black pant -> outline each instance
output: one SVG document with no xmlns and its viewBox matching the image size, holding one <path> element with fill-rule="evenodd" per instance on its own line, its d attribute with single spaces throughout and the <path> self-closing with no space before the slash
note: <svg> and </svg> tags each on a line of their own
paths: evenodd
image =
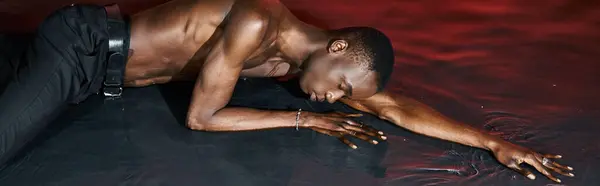
<svg viewBox="0 0 600 186">
<path fill-rule="evenodd" d="M 57 115 L 68 104 L 77 103 L 100 90 L 106 70 L 106 63 L 108 52 L 108 35 L 106 10 L 101 6 L 77 5 L 62 8 L 56 11 L 44 20 L 22 54 L 15 58 L 0 56 L 0 69 L 0 119 L 0 167 L 50 122 L 54 120 Z"/>
</svg>

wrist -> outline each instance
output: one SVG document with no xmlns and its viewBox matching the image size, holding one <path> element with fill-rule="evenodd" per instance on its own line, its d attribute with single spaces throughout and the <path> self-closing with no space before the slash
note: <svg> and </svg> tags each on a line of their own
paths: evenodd
<svg viewBox="0 0 600 186">
<path fill-rule="evenodd" d="M 484 145 L 485 149 L 486 149 L 493 152 L 494 151 L 500 146 L 501 146 L 504 141 L 501 139 L 494 136 L 492 136 L 484 142 Z"/>
<path fill-rule="evenodd" d="M 302 110 L 303 111 L 296 111 L 295 114 L 299 114 L 298 117 L 297 125 L 301 128 L 308 128 L 313 127 L 310 121 L 311 121 L 313 117 L 314 119 L 315 113 Z"/>
</svg>

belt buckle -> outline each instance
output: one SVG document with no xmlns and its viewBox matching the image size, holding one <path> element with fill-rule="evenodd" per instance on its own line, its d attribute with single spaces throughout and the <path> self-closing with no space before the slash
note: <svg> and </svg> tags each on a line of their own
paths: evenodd
<svg viewBox="0 0 600 186">
<path fill-rule="evenodd" d="M 117 97 L 121 97 L 123 90 L 123 88 L 121 87 L 104 87 L 104 91 L 103 92 L 105 97 L 115 98 Z"/>
</svg>

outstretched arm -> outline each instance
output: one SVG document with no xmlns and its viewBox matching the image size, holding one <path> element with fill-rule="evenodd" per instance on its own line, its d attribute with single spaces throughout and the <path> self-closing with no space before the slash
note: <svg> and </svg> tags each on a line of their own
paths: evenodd
<svg viewBox="0 0 600 186">
<path fill-rule="evenodd" d="M 378 93 L 370 98 L 362 100 L 355 100 L 345 99 L 339 100 L 356 109 L 376 115 L 382 119 L 387 120 L 399 126 L 416 133 L 436 138 L 492 151 L 498 160 L 505 165 L 521 173 L 531 179 L 535 179 L 535 175 L 518 165 L 524 162 L 531 165 L 555 182 L 560 182 L 560 180 L 552 176 L 549 170 L 568 176 L 574 176 L 566 171 L 573 169 L 548 160 L 551 158 L 560 158 L 560 155 L 542 155 L 520 146 L 508 142 L 502 139 L 460 122 L 451 119 L 445 116 L 431 108 L 413 99 L 403 96 L 395 96 L 385 93 Z"/>
<path fill-rule="evenodd" d="M 424 135 L 454 142 L 474 147 L 490 150 L 501 140 L 497 137 L 486 134 L 479 130 L 462 123 L 458 122 L 446 117 L 433 109 L 417 101 L 404 96 L 394 96 L 384 93 L 380 93 L 364 100 L 355 100 L 343 99 L 341 101 L 350 106 L 359 110 L 373 114 L 381 118 L 413 132 Z"/>
</svg>

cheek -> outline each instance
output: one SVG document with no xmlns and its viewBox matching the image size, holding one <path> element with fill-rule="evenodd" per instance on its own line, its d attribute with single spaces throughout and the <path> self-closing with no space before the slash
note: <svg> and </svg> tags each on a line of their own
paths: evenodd
<svg viewBox="0 0 600 186">
<path fill-rule="evenodd" d="M 319 92 L 322 91 L 323 87 L 323 82 L 318 79 L 310 79 L 312 80 L 307 83 L 309 83 L 311 88 L 315 91 Z"/>
<path fill-rule="evenodd" d="M 318 66 L 314 66 L 313 68 L 306 72 L 308 73 L 304 74 L 306 75 L 306 79 L 310 82 L 307 83 L 316 83 L 321 81 L 326 77 L 326 73 L 324 69 L 323 68 Z"/>
<path fill-rule="evenodd" d="M 328 91 L 340 90 L 339 89 L 339 83 L 333 79 L 329 77 L 324 77 L 318 81 L 319 87 L 320 88 L 319 90 L 323 92 Z"/>
</svg>

